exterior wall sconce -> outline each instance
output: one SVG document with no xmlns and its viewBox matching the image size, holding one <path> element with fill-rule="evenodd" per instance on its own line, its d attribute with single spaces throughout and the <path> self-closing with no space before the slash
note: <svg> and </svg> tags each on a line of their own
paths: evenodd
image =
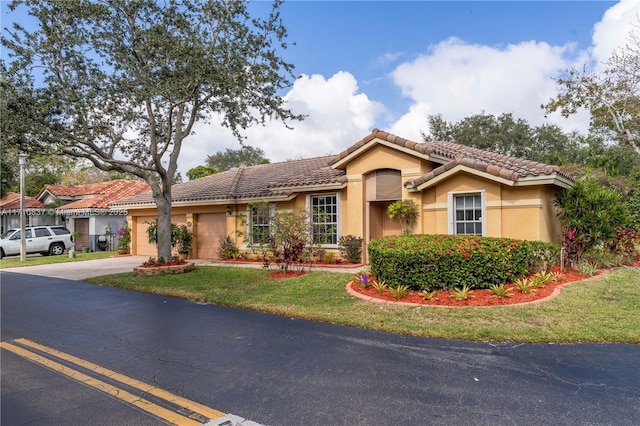
<svg viewBox="0 0 640 426">
<path fill-rule="evenodd" d="M 191 223 L 190 221 L 185 224 L 189 227 L 193 226 L 192 225 L 192 221 Z"/>
<path fill-rule="evenodd" d="M 226 209 L 226 214 L 229 216 L 233 215 L 232 214 L 232 208 L 231 206 L 227 206 Z"/>
</svg>

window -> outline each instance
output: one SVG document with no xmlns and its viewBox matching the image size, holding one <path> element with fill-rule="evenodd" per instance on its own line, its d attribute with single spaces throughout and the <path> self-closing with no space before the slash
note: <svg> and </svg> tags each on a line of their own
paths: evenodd
<svg viewBox="0 0 640 426">
<path fill-rule="evenodd" d="M 51 227 L 51 232 L 52 230 L 54 234 L 59 235 L 63 235 L 70 234 L 70 232 L 67 228 L 63 227 Z"/>
<path fill-rule="evenodd" d="M 272 209 L 271 205 L 264 203 L 249 206 L 249 212 L 250 220 L 248 224 L 248 232 L 250 244 L 265 244 L 269 235 Z"/>
<path fill-rule="evenodd" d="M 10 237 L 10 240 L 17 240 L 21 239 L 21 232 L 22 231 L 18 230 Z M 30 229 L 26 229 L 25 232 L 25 238 L 27 239 L 32 238 L 32 230 Z"/>
<path fill-rule="evenodd" d="M 485 218 L 484 195 L 484 191 L 477 193 L 449 193 L 449 209 L 451 218 L 449 229 L 449 234 L 464 235 L 484 235 L 485 231 L 484 216 Z"/>
<path fill-rule="evenodd" d="M 309 197 L 311 229 L 312 234 L 311 239 L 313 244 L 337 245 L 338 240 L 338 197 L 336 193 L 329 195 L 317 195 Z"/>
<path fill-rule="evenodd" d="M 45 228 L 35 228 L 35 236 L 38 237 L 48 237 L 51 235 L 47 229 Z"/>
</svg>

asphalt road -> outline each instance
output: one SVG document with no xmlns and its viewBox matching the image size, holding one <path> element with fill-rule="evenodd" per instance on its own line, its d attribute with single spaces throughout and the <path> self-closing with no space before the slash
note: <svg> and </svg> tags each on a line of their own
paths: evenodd
<svg viewBox="0 0 640 426">
<path fill-rule="evenodd" d="M 599 344 L 541 345 L 507 343 L 495 344 L 437 340 L 382 333 L 253 312 L 128 291 L 61 279 L 4 272 L 0 274 L 2 343 L 13 344 L 24 338 L 82 359 L 220 411 L 267 425 L 502 425 L 637 425 L 640 418 L 640 345 Z M 25 359 L 2 348 L 1 423 L 9 425 L 32 424 L 162 424 L 158 418 Z"/>
</svg>

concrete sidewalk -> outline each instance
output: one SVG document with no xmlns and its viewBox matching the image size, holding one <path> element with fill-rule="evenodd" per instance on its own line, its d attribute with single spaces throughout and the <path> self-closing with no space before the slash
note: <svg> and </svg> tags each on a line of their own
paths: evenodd
<svg viewBox="0 0 640 426">
<path fill-rule="evenodd" d="M 139 266 L 148 259 L 148 256 L 119 256 L 119 257 L 64 263 L 8 268 L 0 269 L 0 272 L 8 272 L 74 280 L 81 280 L 92 277 L 132 271 L 134 267 Z M 194 259 L 188 259 L 199 266 L 216 266 L 239 267 L 262 268 L 261 263 L 216 262 L 217 261 Z M 313 266 L 310 271 L 324 271 L 342 273 L 356 273 L 366 267 L 361 265 L 351 266 L 346 266 L 342 267 L 327 267 Z"/>
</svg>

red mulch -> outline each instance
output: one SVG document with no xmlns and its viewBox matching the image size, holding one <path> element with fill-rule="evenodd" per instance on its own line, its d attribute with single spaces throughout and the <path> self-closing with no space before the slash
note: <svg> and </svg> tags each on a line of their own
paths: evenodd
<svg viewBox="0 0 640 426">
<path fill-rule="evenodd" d="M 307 274 L 307 272 L 301 271 L 289 271 L 285 274 L 284 270 L 279 272 L 276 272 L 270 273 L 265 276 L 268 278 L 276 279 L 289 278 L 293 278 L 303 276 Z"/>
<path fill-rule="evenodd" d="M 550 295 L 555 289 L 568 283 L 586 279 L 578 271 L 572 270 L 559 271 L 559 268 L 554 268 L 553 272 L 561 272 L 563 276 L 562 280 L 557 282 L 548 284 L 541 288 L 537 289 L 535 293 L 531 294 L 524 294 L 518 291 L 515 284 L 507 284 L 504 288 L 513 288 L 512 293 L 512 297 L 497 298 L 491 290 L 473 290 L 473 297 L 466 300 L 457 300 L 451 292 L 440 291 L 436 292 L 432 300 L 426 300 L 419 292 L 409 291 L 405 297 L 397 299 L 389 295 L 388 288 L 380 295 L 372 285 L 365 288 L 359 285 L 350 285 L 351 289 L 356 292 L 376 299 L 380 299 L 385 301 L 411 303 L 423 305 L 452 306 L 483 306 L 506 305 L 517 304 L 531 302 L 542 299 Z M 601 270 L 598 275 L 603 273 Z"/>
<path fill-rule="evenodd" d="M 186 260 L 182 259 L 178 259 L 176 260 L 172 260 L 161 262 L 154 260 L 145 261 L 140 267 L 146 268 L 150 268 L 166 266 L 170 266 L 183 265 L 188 263 Z"/>
</svg>

